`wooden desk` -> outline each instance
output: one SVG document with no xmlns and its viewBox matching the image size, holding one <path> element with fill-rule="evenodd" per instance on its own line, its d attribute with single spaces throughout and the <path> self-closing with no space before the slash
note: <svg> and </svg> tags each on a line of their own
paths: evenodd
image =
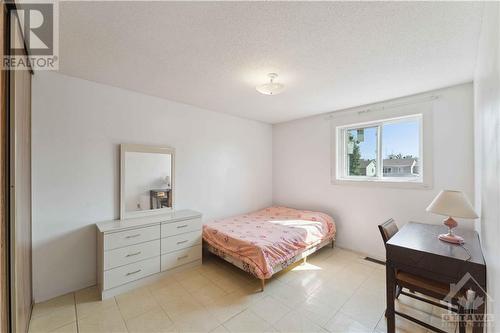
<svg viewBox="0 0 500 333">
<path fill-rule="evenodd" d="M 442 233 L 446 233 L 448 229 L 444 226 L 409 222 L 386 243 L 387 313 L 387 332 L 391 333 L 395 331 L 394 297 L 395 289 L 395 269 L 413 274 L 447 284 L 458 283 L 468 272 L 478 284 L 471 279 L 466 280 L 464 288 L 471 288 L 476 292 L 476 296 L 482 297 L 486 303 L 486 265 L 482 253 L 478 233 L 472 230 L 464 229 L 457 229 L 456 233 L 463 237 L 465 241 L 463 247 L 438 240 L 437 236 Z M 483 322 L 474 322 L 473 332 L 483 332 Z M 485 314 L 485 303 L 475 310 L 475 314 Z"/>
</svg>

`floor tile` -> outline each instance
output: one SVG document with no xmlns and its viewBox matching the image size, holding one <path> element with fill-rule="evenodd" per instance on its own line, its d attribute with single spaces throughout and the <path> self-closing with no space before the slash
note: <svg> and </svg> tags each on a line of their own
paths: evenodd
<svg viewBox="0 0 500 333">
<path fill-rule="evenodd" d="M 189 314 L 197 313 L 202 311 L 206 309 L 190 295 L 188 297 L 176 298 L 167 300 L 160 302 L 161 306 L 170 318 L 178 317 Z"/>
<path fill-rule="evenodd" d="M 372 276 L 373 273 L 375 269 L 371 263 L 367 261 L 362 261 L 354 260 L 345 267 L 345 269 L 351 272 L 356 273 Z"/>
<path fill-rule="evenodd" d="M 145 287 L 101 301 L 97 287 L 88 288 L 35 305 L 30 326 L 30 333 L 45 332 L 87 333 L 112 332 L 322 332 L 386 332 L 385 305 L 385 268 L 365 261 L 361 254 L 336 248 L 322 250 L 304 263 L 297 263 L 266 281 L 265 290 L 261 292 L 259 280 L 217 257 L 209 257 L 202 266 L 189 269 L 161 279 Z M 442 309 L 402 295 L 395 302 L 396 309 L 450 332 L 456 330 L 454 325 L 443 326 L 441 319 Z M 425 333 L 426 329 L 397 316 L 396 323 L 397 332 Z"/>
<path fill-rule="evenodd" d="M 264 320 L 258 316 L 251 310 L 247 309 L 232 318 L 223 324 L 230 332 L 271 332 L 275 329 L 268 323 Z"/>
<path fill-rule="evenodd" d="M 29 330 L 31 333 L 40 332 L 51 332 L 59 328 L 67 325 L 71 323 L 76 321 L 76 316 L 75 307 L 71 305 L 67 306 L 57 307 L 54 311 L 44 311 L 43 315 L 38 315 L 32 318 L 30 322 Z"/>
<path fill-rule="evenodd" d="M 400 303 L 399 304 L 408 306 L 409 308 L 413 308 L 429 314 L 431 314 L 433 310 L 433 305 L 404 295 L 400 295 L 396 303 Z M 423 297 L 425 295 L 423 295 L 416 293 L 417 296 L 419 296 Z M 405 289 L 406 292 L 410 293 L 409 291 Z"/>
<path fill-rule="evenodd" d="M 159 307 L 159 305 L 154 298 L 151 293 L 147 288 L 141 288 L 123 294 L 116 297 L 115 298 L 123 318 L 126 320 L 143 314 Z"/>
<path fill-rule="evenodd" d="M 105 309 L 112 307 L 116 307 L 117 305 L 114 297 L 105 300 L 101 300 L 98 289 L 95 285 L 94 287 L 87 288 L 76 292 L 75 295 L 77 315 L 79 319 L 85 318 L 85 317 L 102 311 Z"/>
<path fill-rule="evenodd" d="M 171 276 L 175 279 L 175 280 L 179 282 L 196 276 L 200 274 L 200 271 L 195 268 L 189 268 L 176 273 Z"/>
<path fill-rule="evenodd" d="M 81 333 L 128 333 L 125 324 L 122 322 L 101 322 L 97 323 L 90 324 L 86 323 L 79 324 L 78 332 Z"/>
<path fill-rule="evenodd" d="M 330 274 L 328 274 L 323 271 L 314 271 L 303 274 L 300 274 L 295 278 L 284 282 L 297 290 L 299 290 L 305 294 L 308 295 L 312 293 L 319 288 L 330 284 L 332 279 Z"/>
<path fill-rule="evenodd" d="M 395 303 L 395 309 L 400 312 L 407 314 L 418 319 L 422 321 L 428 321 L 430 316 L 431 316 L 431 312 L 425 312 L 430 308 L 424 307 L 425 308 L 413 306 L 413 303 L 409 304 L 406 303 L 401 300 L 397 299 Z M 428 306 L 430 304 L 424 303 Z M 432 310 L 432 305 L 430 309 Z"/>
<path fill-rule="evenodd" d="M 226 292 L 229 293 L 236 291 L 241 290 L 241 285 L 249 282 L 243 281 L 242 282 L 243 278 L 233 277 L 229 274 L 221 274 L 217 273 L 217 275 L 208 279 L 220 288 Z M 251 278 L 249 277 L 246 279 L 248 280 Z"/>
<path fill-rule="evenodd" d="M 386 297 L 386 292 L 385 281 L 386 283 L 385 271 L 380 270 L 376 269 L 371 272 L 369 277 L 361 284 L 359 288 L 364 291 L 371 292 L 377 295 L 382 298 Z"/>
<path fill-rule="evenodd" d="M 177 280 L 175 279 L 173 275 L 171 275 L 162 278 L 151 283 L 152 284 L 147 285 L 147 287 L 150 291 L 154 291 L 158 289 L 160 289 L 177 284 L 178 284 Z"/>
<path fill-rule="evenodd" d="M 208 288 L 213 284 L 208 278 L 198 273 L 194 274 L 196 275 L 186 276 L 182 278 L 183 279 L 177 281 L 188 291 L 191 292 L 199 291 L 197 290 Z"/>
<path fill-rule="evenodd" d="M 230 331 L 222 325 L 221 325 L 214 329 L 215 330 L 210 331 L 210 333 L 230 333 Z"/>
<path fill-rule="evenodd" d="M 426 333 L 427 331 L 426 329 L 412 322 L 400 317 L 396 317 L 395 324 L 396 329 L 396 333 Z M 374 331 L 378 333 L 383 333 L 387 332 L 387 327 L 385 315 L 380 321 Z"/>
<path fill-rule="evenodd" d="M 79 316 L 78 321 L 78 329 L 79 333 L 103 333 L 107 332 L 111 333 L 115 333 L 128 332 L 124 321 L 117 306 L 113 306 L 105 308 L 100 311 L 94 311 L 86 316 L 82 319 Z"/>
<path fill-rule="evenodd" d="M 210 332 L 222 324 L 208 311 L 204 309 L 202 310 L 194 311 L 184 314 L 180 316 L 176 316 L 172 317 L 172 319 L 179 332 Z"/>
<path fill-rule="evenodd" d="M 354 294 L 356 290 L 348 290 L 342 289 L 336 286 L 333 279 L 331 284 L 323 286 L 314 291 L 310 296 L 305 300 L 312 303 L 317 303 L 328 306 L 331 309 L 336 311 L 348 301 Z"/>
<path fill-rule="evenodd" d="M 54 330 L 50 333 L 77 333 L 78 331 L 77 325 L 76 321 L 71 323 Z"/>
<path fill-rule="evenodd" d="M 217 318 L 220 322 L 224 322 L 248 308 L 248 303 L 246 300 L 246 295 L 239 292 L 234 292 L 223 296 L 205 306 L 209 312 Z"/>
<path fill-rule="evenodd" d="M 370 329 L 374 329 L 383 313 L 385 312 L 385 299 L 379 297 L 368 291 L 362 290 L 358 290 L 341 308 L 341 312 L 356 320 L 364 326 Z"/>
<path fill-rule="evenodd" d="M 161 308 L 156 309 L 152 310 L 128 320 L 126 320 L 126 325 L 129 333 L 154 333 L 175 332 L 176 328 L 174 324 Z"/>
<path fill-rule="evenodd" d="M 160 285 L 148 286 L 148 288 L 151 293 L 157 300 L 161 298 L 164 299 L 168 299 L 181 297 L 185 297 L 189 294 L 187 290 L 179 283 L 177 281 L 173 281 L 172 283 L 164 285 Z"/>
<path fill-rule="evenodd" d="M 324 333 L 327 331 L 321 327 L 317 324 L 311 320 L 299 311 L 290 312 L 282 318 L 275 324 L 273 326 L 280 332 L 286 333 L 291 332 L 320 332 Z"/>
<path fill-rule="evenodd" d="M 330 332 L 335 333 L 363 333 L 372 332 L 372 329 L 369 328 L 358 322 L 352 318 L 346 315 L 341 312 L 339 312 L 326 323 L 324 327 Z"/>
<path fill-rule="evenodd" d="M 273 286 L 269 286 L 265 288 L 269 288 L 268 292 L 275 298 L 281 301 L 291 307 L 292 307 L 304 301 L 308 294 L 304 290 L 297 288 L 285 283 L 280 283 Z"/>
<path fill-rule="evenodd" d="M 213 303 L 215 301 L 223 296 L 229 294 L 221 288 L 211 282 L 209 282 L 209 284 L 205 286 L 205 287 L 195 291 L 190 292 L 190 293 L 193 297 L 195 299 L 204 305 Z"/>
<path fill-rule="evenodd" d="M 308 297 L 305 302 L 298 306 L 296 309 L 305 316 L 319 325 L 322 326 L 337 312 L 348 299 L 350 295 L 343 295 L 339 293 L 331 294 L 333 295 L 327 298 L 317 297 L 322 294 L 318 290 L 318 294 L 314 294 Z"/>
<path fill-rule="evenodd" d="M 427 329 L 400 316 L 396 316 L 395 324 L 397 333 L 423 333 L 427 331 Z M 430 320 L 431 315 L 418 309 L 404 303 L 399 302 L 399 299 L 395 304 L 395 309 L 400 312 L 404 313 L 424 322 L 431 323 Z M 382 315 L 380 320 L 375 329 L 378 332 L 386 332 L 387 328 L 385 315 Z"/>
<path fill-rule="evenodd" d="M 268 323 L 273 324 L 279 320 L 289 312 L 292 310 L 282 302 L 278 300 L 272 296 L 266 296 L 253 303 L 250 307 L 251 310 L 260 317 L 267 321 Z"/>
<path fill-rule="evenodd" d="M 334 283 L 336 287 L 346 290 L 351 291 L 357 290 L 364 282 L 370 278 L 370 274 L 357 266 L 349 265 L 336 273 L 332 277 L 332 283 Z"/>
<path fill-rule="evenodd" d="M 47 314 L 70 307 L 74 308 L 75 304 L 75 298 L 74 293 L 70 293 L 65 295 L 57 297 L 47 301 L 35 304 L 33 308 L 31 316 L 33 318 Z"/>
</svg>

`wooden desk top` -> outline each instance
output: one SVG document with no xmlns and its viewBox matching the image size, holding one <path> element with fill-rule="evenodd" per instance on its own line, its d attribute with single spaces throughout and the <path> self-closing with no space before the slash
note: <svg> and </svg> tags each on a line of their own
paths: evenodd
<svg viewBox="0 0 500 333">
<path fill-rule="evenodd" d="M 469 288 L 473 289 L 478 297 L 486 297 L 486 265 L 482 254 L 479 237 L 476 231 L 465 229 L 457 229 L 456 234 L 462 236 L 465 242 L 462 246 L 441 241 L 437 238 L 439 234 L 446 233 L 448 229 L 442 225 L 435 225 L 413 222 L 409 222 L 398 231 L 386 244 L 386 268 L 387 280 L 386 284 L 387 296 L 387 332 L 395 333 L 395 314 L 399 314 L 394 311 L 395 272 L 400 271 L 425 278 L 440 283 L 449 284 L 451 289 L 454 284 L 460 284 L 459 288 L 465 290 Z M 474 321 L 473 333 L 483 332 L 482 321 Z M 484 314 L 484 303 L 473 310 L 479 314 Z"/>
<path fill-rule="evenodd" d="M 446 233 L 448 229 L 443 225 L 437 225 L 414 222 L 409 222 L 400 229 L 387 243 L 388 246 L 400 247 L 444 257 L 467 261 L 481 265 L 485 265 L 485 261 L 482 253 L 478 234 L 475 230 L 456 228 L 456 234 L 464 238 L 465 242 L 462 246 L 467 249 L 469 253 L 461 246 L 441 241 L 437 238 L 439 234 Z M 467 260 L 470 254 L 471 258 Z"/>
<path fill-rule="evenodd" d="M 167 189 L 151 189 L 150 191 L 151 193 L 156 192 L 169 192 L 172 190 L 169 188 L 165 188 Z"/>
</svg>

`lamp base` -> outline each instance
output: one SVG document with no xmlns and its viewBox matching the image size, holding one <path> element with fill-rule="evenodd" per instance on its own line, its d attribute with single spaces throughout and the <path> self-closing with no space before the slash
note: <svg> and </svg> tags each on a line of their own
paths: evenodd
<svg viewBox="0 0 500 333">
<path fill-rule="evenodd" d="M 461 237 L 453 234 L 447 233 L 449 234 L 441 234 L 437 237 L 442 241 L 443 241 L 455 244 L 462 244 L 464 243 L 464 239 Z"/>
</svg>

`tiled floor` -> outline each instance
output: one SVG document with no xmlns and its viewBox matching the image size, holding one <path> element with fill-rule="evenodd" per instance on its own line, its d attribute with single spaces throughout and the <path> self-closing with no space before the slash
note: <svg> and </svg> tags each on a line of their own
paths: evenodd
<svg viewBox="0 0 500 333">
<path fill-rule="evenodd" d="M 34 306 L 30 328 L 30 332 L 205 332 L 385 332 L 385 275 L 384 266 L 365 261 L 359 254 L 338 248 L 325 248 L 304 262 L 268 281 L 264 292 L 260 292 L 260 282 L 238 269 L 212 256 L 205 260 L 202 266 L 166 278 L 154 284 L 104 301 L 100 301 L 95 287 L 68 294 Z M 401 296 L 396 306 L 399 310 L 454 333 L 456 328 L 442 326 L 439 308 Z M 397 327 L 400 332 L 425 332 L 426 330 L 403 319 L 397 319 Z"/>
</svg>

